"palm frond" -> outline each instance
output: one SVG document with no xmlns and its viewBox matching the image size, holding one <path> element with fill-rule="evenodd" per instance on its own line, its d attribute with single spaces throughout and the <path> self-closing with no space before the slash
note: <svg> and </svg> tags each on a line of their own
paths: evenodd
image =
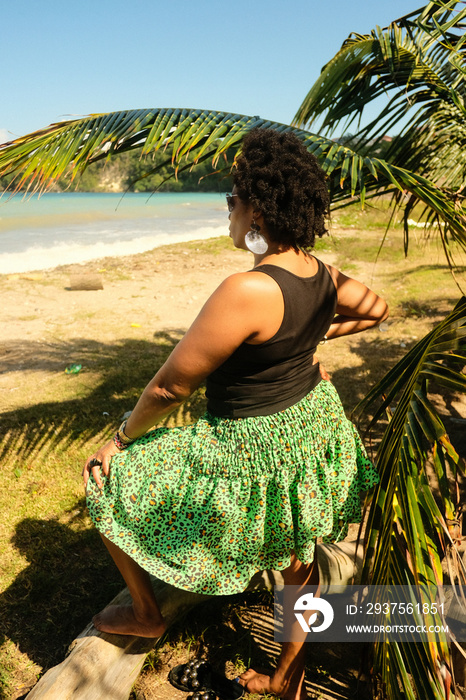
<svg viewBox="0 0 466 700">
<path fill-rule="evenodd" d="M 455 197 L 426 178 L 402 167 L 368 154 L 362 155 L 358 149 L 338 143 L 327 137 L 283 124 L 249 116 L 211 111 L 161 108 L 100 114 L 57 124 L 0 146 L 0 175 L 11 175 L 13 180 L 9 188 L 13 191 L 39 192 L 48 188 L 65 172 L 71 170 L 74 177 L 80 174 L 89 164 L 130 150 L 139 149 L 143 158 L 162 148 L 175 169 L 186 166 L 191 167 L 209 157 L 214 163 L 229 149 L 240 150 L 242 138 L 253 128 L 272 128 L 282 131 L 293 131 L 319 160 L 329 179 L 334 202 L 357 195 L 363 200 L 384 192 L 393 192 L 401 206 L 407 192 L 424 204 L 432 219 L 443 220 L 442 238 L 448 241 L 450 237 L 466 249 L 466 218 L 464 210 Z"/>
<path fill-rule="evenodd" d="M 140 149 L 143 157 L 159 149 L 166 151 L 173 164 L 178 164 L 189 155 L 196 163 L 214 144 L 213 159 L 217 158 L 230 146 L 241 140 L 242 136 L 255 126 L 260 126 L 265 123 L 261 118 L 200 110 L 178 109 L 144 109 L 92 115 L 84 118 L 53 124 L 46 128 L 15 140 L 0 147 L 0 175 L 12 175 L 14 179 L 10 189 L 40 192 L 48 188 L 67 170 L 71 169 L 73 176 L 79 175 L 91 163 L 131 150 Z M 276 129 L 288 129 L 286 125 L 273 124 Z"/>
<path fill-rule="evenodd" d="M 345 119 L 352 121 L 360 116 L 367 104 L 385 94 L 393 95 L 388 107 L 381 114 L 389 120 L 385 122 L 380 113 L 362 132 L 375 138 L 374 129 L 380 129 L 383 122 L 385 131 L 396 126 L 400 116 L 430 98 L 440 106 L 451 101 L 464 115 L 465 75 L 464 57 L 461 50 L 464 40 L 462 28 L 466 15 L 466 8 L 458 12 L 456 0 L 447 2 L 431 2 L 413 17 L 396 20 L 384 29 L 376 28 L 369 35 L 351 34 L 334 57 L 323 68 L 321 74 L 306 96 L 293 121 L 295 125 L 309 128 L 324 114 L 323 131 L 327 132 Z M 461 28 L 459 34 L 452 34 L 452 30 Z"/>
<path fill-rule="evenodd" d="M 457 499 L 456 479 L 462 468 L 461 460 L 449 439 L 441 418 L 429 398 L 429 386 L 432 381 L 439 387 L 466 392 L 466 376 L 464 369 L 466 354 L 466 297 L 463 297 L 449 316 L 426 336 L 373 388 L 356 409 L 360 413 L 376 406 L 370 427 L 387 415 L 391 416 L 377 453 L 377 462 L 380 479 L 375 491 L 367 522 L 363 582 L 380 585 L 395 585 L 438 586 L 442 581 L 441 559 L 453 544 L 448 535 L 448 521 L 457 518 L 461 506 Z M 449 665 L 448 639 L 440 633 L 437 644 L 377 644 L 374 649 L 376 665 L 390 698 L 402 698 L 411 686 L 408 673 L 413 674 L 416 667 L 429 671 L 420 675 L 424 679 L 423 697 L 444 698 L 442 680 L 438 673 L 439 662 Z M 390 667 L 396 660 L 397 675 L 403 682 L 403 693 Z M 426 469 L 429 458 L 431 474 Z M 435 485 L 436 497 L 431 494 Z"/>
<path fill-rule="evenodd" d="M 392 130 L 398 132 L 382 157 L 392 168 L 389 178 L 393 175 L 393 168 L 401 168 L 413 174 L 418 173 L 440 190 L 454 207 L 462 208 L 466 183 L 466 65 L 464 52 L 466 9 L 458 9 L 458 3 L 452 0 L 447 2 L 432 2 L 414 13 L 393 22 L 385 29 L 376 28 L 368 35 L 351 34 L 333 59 L 325 65 L 319 78 L 306 96 L 293 121 L 296 126 L 309 128 L 322 119 L 321 133 L 331 136 L 337 126 L 347 129 L 356 123 L 357 131 L 350 141 L 361 157 L 372 157 L 381 144 L 381 139 Z M 367 126 L 360 128 L 360 120 L 367 105 L 385 94 L 385 104 Z M 408 186 L 407 190 L 412 194 L 411 211 L 418 202 L 426 203 L 429 219 L 432 223 L 436 216 L 428 203 Z M 382 183 L 386 193 L 390 192 L 385 179 L 380 182 L 373 182 L 366 192 L 369 197 L 380 191 L 378 185 Z M 391 191 L 394 210 L 403 205 L 401 192 L 395 188 Z M 343 184 L 336 196 L 340 202 L 349 203 L 349 190 Z M 446 239 L 438 228 L 449 257 Z M 403 118 L 406 124 L 400 131 L 399 124 Z"/>
</svg>

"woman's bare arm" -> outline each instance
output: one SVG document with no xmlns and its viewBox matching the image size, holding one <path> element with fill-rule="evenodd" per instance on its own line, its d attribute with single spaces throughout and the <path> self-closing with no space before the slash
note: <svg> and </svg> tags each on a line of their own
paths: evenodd
<svg viewBox="0 0 466 700">
<path fill-rule="evenodd" d="M 336 286 L 338 298 L 336 311 L 336 315 L 326 335 L 327 339 L 331 339 L 360 332 L 377 325 L 387 318 L 389 310 L 385 301 L 365 285 L 345 275 L 335 268 L 327 266 Z"/>
</svg>

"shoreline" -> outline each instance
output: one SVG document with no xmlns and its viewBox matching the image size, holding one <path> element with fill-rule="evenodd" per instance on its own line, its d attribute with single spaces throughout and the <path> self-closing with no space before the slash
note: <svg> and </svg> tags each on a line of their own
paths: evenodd
<svg viewBox="0 0 466 700">
<path fill-rule="evenodd" d="M 217 237 L 228 233 L 228 214 L 223 196 L 218 193 L 160 193 L 155 197 L 149 197 L 145 194 L 116 195 L 109 193 L 66 193 L 57 195 L 5 203 L 0 209 L 0 274 L 11 274 L 41 271 L 64 265 L 86 263 L 103 258 L 143 253 L 162 246 Z"/>
<path fill-rule="evenodd" d="M 57 254 L 57 248 L 50 248 L 38 247 L 29 249 L 23 253 L 6 253 L 0 254 L 0 278 L 27 274 L 40 273 L 44 274 L 66 266 L 90 264 L 109 259 L 116 259 L 149 253 L 153 250 L 169 246 L 224 237 L 228 237 L 228 233 L 221 233 L 226 227 L 220 226 L 204 231 L 204 235 L 200 235 L 203 229 L 197 229 L 193 232 L 167 233 L 156 234 L 152 237 L 141 237 L 127 241 L 116 241 L 112 244 L 98 243 L 93 244 L 91 253 L 88 245 L 85 249 L 77 243 L 74 247 L 68 247 L 67 254 L 69 258 L 74 257 L 48 266 L 37 265 L 37 260 L 45 259 L 53 253 Z M 14 260 L 26 255 L 34 257 L 34 263 L 16 264 L 16 270 Z M 13 262 L 8 269 L 4 270 L 8 265 L 9 258 Z M 107 252 L 106 248 L 111 248 Z"/>
</svg>

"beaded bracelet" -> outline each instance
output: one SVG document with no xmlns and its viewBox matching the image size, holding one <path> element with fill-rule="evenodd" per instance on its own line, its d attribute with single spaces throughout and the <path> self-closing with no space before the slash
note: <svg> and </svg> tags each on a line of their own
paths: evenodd
<svg viewBox="0 0 466 700">
<path fill-rule="evenodd" d="M 116 446 L 119 450 L 123 450 L 127 448 L 132 443 L 125 443 L 121 440 L 119 431 L 113 437 L 113 441 Z"/>
</svg>

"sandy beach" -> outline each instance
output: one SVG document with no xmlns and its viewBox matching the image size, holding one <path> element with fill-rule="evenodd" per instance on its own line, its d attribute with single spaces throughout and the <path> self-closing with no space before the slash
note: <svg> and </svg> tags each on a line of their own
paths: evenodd
<svg viewBox="0 0 466 700">
<path fill-rule="evenodd" d="M 130 329 L 145 328 L 138 333 L 145 333 L 163 328 L 178 328 L 187 327 L 209 294 L 229 274 L 250 267 L 252 258 L 246 253 L 225 247 L 219 255 L 204 254 L 192 244 L 188 247 L 180 246 L 167 246 L 139 256 L 108 258 L 78 265 L 64 266 L 45 271 L 0 276 L 0 282 L 5 311 L 2 340 L 9 341 L 20 338 L 39 342 L 51 335 L 59 339 L 87 336 L 104 340 L 122 335 Z M 70 281 L 78 275 L 100 277 L 103 286 L 102 290 L 71 290 Z"/>
<path fill-rule="evenodd" d="M 221 239 L 215 243 L 203 243 L 202 251 L 193 243 L 158 248 L 151 252 L 125 258 L 108 258 L 85 264 L 65 266 L 43 271 L 0 276 L 0 292 L 4 312 L 0 348 L 5 370 L 0 375 L 1 408 L 6 411 L 24 404 L 24 396 L 16 389 L 20 373 L 23 378 L 33 373 L 36 383 L 43 379 L 41 367 L 44 354 L 51 345 L 63 347 L 63 355 L 56 357 L 55 366 L 47 369 L 63 372 L 70 363 L 79 363 L 80 359 L 73 349 L 73 339 L 86 339 L 106 343 L 128 338 L 152 340 L 155 333 L 162 331 L 174 331 L 180 334 L 187 329 L 207 298 L 226 276 L 235 272 L 249 269 L 252 260 L 249 254 L 233 249 L 229 239 Z M 71 290 L 70 285 L 75 277 L 101 279 L 103 290 Z"/>
</svg>

